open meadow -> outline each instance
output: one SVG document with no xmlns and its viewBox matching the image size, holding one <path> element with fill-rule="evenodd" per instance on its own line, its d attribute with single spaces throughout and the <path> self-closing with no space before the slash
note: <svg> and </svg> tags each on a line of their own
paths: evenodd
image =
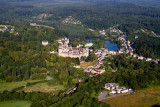
<svg viewBox="0 0 160 107">
<path fill-rule="evenodd" d="M 0 92 L 4 92 L 2 91 L 6 90 L 10 91 L 14 89 L 22 86 L 26 86 L 27 82 L 35 82 L 40 80 L 31 80 L 33 81 L 30 80 L 26 81 L 22 81 L 16 82 L 6 83 L 5 81 L 1 80 L 0 81 Z"/>
<path fill-rule="evenodd" d="M 137 91 L 135 93 L 123 96 L 116 97 L 108 99 L 103 100 L 102 102 L 105 102 L 111 105 L 111 107 L 151 107 L 153 105 L 160 103 L 160 86 L 156 86 L 154 87 L 145 89 Z"/>
<path fill-rule="evenodd" d="M 96 64 L 96 61 L 91 61 L 89 62 L 85 62 L 80 64 L 81 67 L 85 67 L 92 66 Z"/>
<path fill-rule="evenodd" d="M 44 92 L 55 93 L 59 91 L 60 90 L 64 90 L 65 89 L 63 85 L 49 85 L 46 83 L 41 83 L 31 86 L 25 87 L 24 90 L 26 92 L 37 91 Z"/>
<path fill-rule="evenodd" d="M 43 27 L 51 29 L 55 29 L 54 28 L 46 25 L 37 25 L 39 24 L 33 26 L 39 27 Z"/>
<path fill-rule="evenodd" d="M 26 101 L 6 101 L 4 102 L 0 102 L 0 107 L 30 107 L 31 103 L 32 102 Z"/>
<path fill-rule="evenodd" d="M 6 83 L 6 82 L 1 80 L 0 83 L 0 92 L 2 92 L 6 90 L 10 91 L 17 88 L 24 86 L 24 88 L 20 89 L 26 91 L 24 92 L 38 91 L 43 92 L 47 92 L 51 93 L 49 92 L 55 93 L 59 91 L 59 90 L 63 90 L 66 88 L 62 85 L 57 85 L 59 84 L 53 85 L 49 85 L 46 83 L 41 83 L 41 81 L 39 80 L 34 80 L 22 81 L 16 82 Z M 27 87 L 27 83 L 35 83 L 35 84 L 28 86 Z"/>
</svg>

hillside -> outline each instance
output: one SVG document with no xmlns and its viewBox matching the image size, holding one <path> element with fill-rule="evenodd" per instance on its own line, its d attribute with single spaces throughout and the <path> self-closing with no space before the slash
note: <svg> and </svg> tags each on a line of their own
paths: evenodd
<svg viewBox="0 0 160 107">
<path fill-rule="evenodd" d="M 108 103 L 112 106 L 110 107 L 129 107 L 134 105 L 136 107 L 150 107 L 156 104 L 159 104 L 160 102 L 160 86 L 157 86 L 150 88 L 137 91 L 134 93 L 129 95 L 118 97 L 108 99 L 101 101 L 104 102 Z"/>
</svg>

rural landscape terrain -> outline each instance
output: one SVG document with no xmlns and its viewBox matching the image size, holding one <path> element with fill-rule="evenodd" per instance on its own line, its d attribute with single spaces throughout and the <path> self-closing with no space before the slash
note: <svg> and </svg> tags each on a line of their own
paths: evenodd
<svg viewBox="0 0 160 107">
<path fill-rule="evenodd" d="M 0 107 L 159 107 L 160 105 L 160 22 L 160 1 L 156 0 L 0 0 Z"/>
</svg>

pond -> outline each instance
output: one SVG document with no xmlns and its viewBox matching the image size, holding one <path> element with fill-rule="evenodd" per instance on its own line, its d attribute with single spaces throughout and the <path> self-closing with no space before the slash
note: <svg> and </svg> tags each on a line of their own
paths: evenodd
<svg viewBox="0 0 160 107">
<path fill-rule="evenodd" d="M 105 45 L 106 47 L 107 45 L 107 49 L 110 50 L 116 51 L 119 50 L 118 45 L 114 43 L 112 43 L 108 40 L 106 40 Z"/>
<path fill-rule="evenodd" d="M 115 43 L 113 43 L 108 40 L 106 40 L 105 45 L 106 47 L 107 45 L 107 49 L 110 50 L 116 51 L 121 50 L 117 47 L 119 46 Z M 100 40 L 100 38 L 96 38 L 92 39 L 87 39 L 87 41 L 88 43 L 93 41 L 94 40 Z"/>
</svg>

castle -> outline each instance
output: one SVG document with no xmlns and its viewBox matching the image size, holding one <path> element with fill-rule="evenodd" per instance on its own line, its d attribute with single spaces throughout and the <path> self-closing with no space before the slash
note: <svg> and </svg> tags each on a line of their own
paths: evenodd
<svg viewBox="0 0 160 107">
<path fill-rule="evenodd" d="M 64 57 L 79 58 L 79 60 L 82 56 L 87 57 L 89 56 L 89 49 L 87 48 L 81 48 L 73 47 L 69 45 L 68 46 L 69 40 L 70 39 L 65 38 L 61 40 L 58 40 L 58 44 L 59 42 L 60 44 L 58 48 L 58 55 Z"/>
</svg>

